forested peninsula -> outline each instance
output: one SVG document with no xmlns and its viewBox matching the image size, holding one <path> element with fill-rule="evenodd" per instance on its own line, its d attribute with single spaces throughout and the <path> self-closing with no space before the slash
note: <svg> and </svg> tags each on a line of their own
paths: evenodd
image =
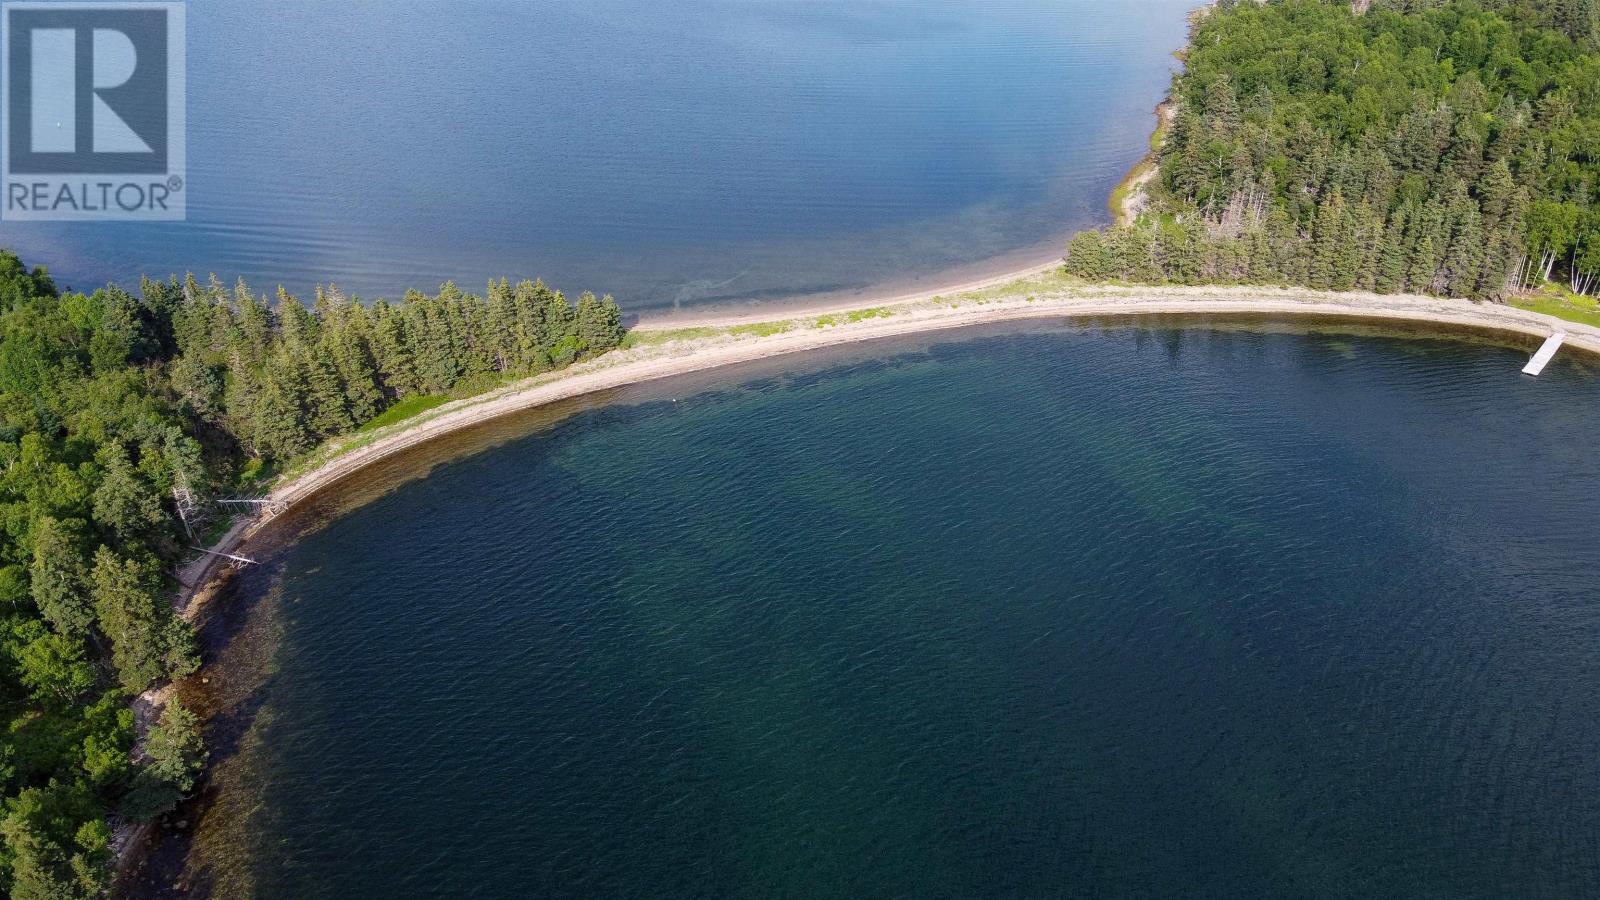
<svg viewBox="0 0 1600 900">
<path fill-rule="evenodd" d="M 1135 222 L 1078 234 L 1070 243 L 1067 268 L 1079 277 L 1144 283 L 1301 285 L 1319 289 L 1419 293 L 1497 301 L 1556 284 L 1569 296 L 1589 294 L 1572 308 L 1593 310 L 1600 277 L 1600 5 L 1592 0 L 1273 0 L 1225 0 L 1196 18 L 1186 59 L 1171 96 L 1177 110 L 1157 156 L 1160 171 Z"/>
<path fill-rule="evenodd" d="M 111 883 L 111 818 L 142 822 L 170 810 L 192 786 L 205 754 L 196 717 L 176 701 L 168 703 L 139 747 L 130 700 L 156 683 L 192 672 L 198 664 L 193 633 L 173 611 L 176 566 L 224 517 L 212 499 L 253 489 L 283 463 L 372 421 L 604 353 L 624 334 L 616 302 L 585 294 L 575 303 L 539 282 L 493 283 L 481 298 L 447 284 L 435 297 L 410 292 L 397 304 L 366 304 L 320 289 L 310 306 L 280 290 L 273 304 L 241 284 L 231 290 L 190 280 L 144 281 L 139 298 L 114 286 L 87 293 L 62 293 L 43 269 L 28 269 L 12 254 L 0 252 L 0 697 L 7 725 L 1 737 L 0 888 L 18 900 L 101 896 Z"/>
<path fill-rule="evenodd" d="M 0 738 L 0 889 L 17 898 L 100 897 L 112 883 L 111 824 L 160 817 L 191 789 L 206 755 L 195 716 L 173 701 L 139 741 L 131 698 L 198 665 L 193 632 L 172 610 L 178 565 L 227 524 L 214 499 L 255 491 L 327 442 L 607 353 L 624 341 L 620 312 L 611 298 L 568 297 L 538 282 L 493 282 L 480 297 L 446 284 L 438 293 L 365 304 L 330 287 L 304 299 L 190 278 L 143 282 L 136 294 L 112 285 L 89 293 L 61 291 L 47 272 L 0 251 L 0 690 L 7 726 Z M 637 350 L 706 340 L 723 355 L 678 352 L 638 357 L 635 373 L 588 371 L 591 386 L 544 384 L 552 396 L 850 339 L 1077 310 L 1202 309 L 1192 291 L 1096 285 L 1279 285 L 1477 298 L 1482 304 L 1385 300 L 1415 320 L 1508 303 L 1559 302 L 1558 315 L 1590 316 L 1600 267 L 1600 20 L 1594 0 L 1276 0 L 1220 3 L 1197 21 L 1144 207 L 1131 223 L 1077 234 L 1069 246 L 1065 270 L 1001 287 L 790 319 L 640 333 Z M 1300 301 L 1257 288 L 1233 290 L 1230 312 L 1252 303 L 1328 307 L 1327 294 Z M 1538 330 L 1546 320 L 1512 310 L 1506 327 Z M 1494 315 L 1474 313 L 1478 326 L 1501 327 Z"/>
</svg>

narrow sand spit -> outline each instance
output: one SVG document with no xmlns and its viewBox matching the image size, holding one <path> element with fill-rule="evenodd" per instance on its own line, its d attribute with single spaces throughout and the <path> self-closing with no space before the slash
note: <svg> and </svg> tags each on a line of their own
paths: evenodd
<svg viewBox="0 0 1600 900">
<path fill-rule="evenodd" d="M 645 381 L 842 344 L 991 323 L 1028 319 L 1121 316 L 1267 314 L 1295 318 L 1363 319 L 1377 322 L 1428 323 L 1544 338 L 1558 330 L 1569 334 L 1565 352 L 1586 351 L 1600 356 L 1600 329 L 1502 305 L 1409 295 L 1386 295 L 1245 287 L 1097 287 L 1066 284 L 1059 277 L 1032 272 L 980 293 L 925 295 L 850 309 L 817 310 L 773 321 L 746 313 L 663 324 L 644 323 L 636 332 L 640 344 L 555 373 L 538 376 L 478 397 L 456 401 L 370 435 L 361 444 L 332 445 L 312 468 L 277 485 L 269 497 L 287 508 L 370 464 L 424 442 L 497 417 L 562 400 Z M 233 552 L 266 523 L 243 521 L 211 548 L 218 552 Z M 183 574 L 185 584 L 202 587 L 226 560 L 209 557 L 194 562 Z"/>
</svg>

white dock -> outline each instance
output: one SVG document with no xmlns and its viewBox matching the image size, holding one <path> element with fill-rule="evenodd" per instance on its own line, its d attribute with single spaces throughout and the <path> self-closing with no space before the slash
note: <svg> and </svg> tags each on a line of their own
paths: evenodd
<svg viewBox="0 0 1600 900">
<path fill-rule="evenodd" d="M 1557 332 L 1548 338 L 1522 371 L 1526 375 L 1538 376 L 1556 354 L 1562 345 L 1566 337 L 1566 332 Z"/>
<path fill-rule="evenodd" d="M 193 549 L 215 557 L 224 558 L 241 565 L 254 565 L 259 564 L 255 560 L 242 556 L 229 553 L 216 551 L 194 545 Z"/>
</svg>

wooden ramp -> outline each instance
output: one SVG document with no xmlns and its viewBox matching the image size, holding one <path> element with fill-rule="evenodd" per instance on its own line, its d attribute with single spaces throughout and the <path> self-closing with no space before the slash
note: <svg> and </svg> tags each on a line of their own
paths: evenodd
<svg viewBox="0 0 1600 900">
<path fill-rule="evenodd" d="M 1566 337 L 1565 332 L 1556 332 L 1542 345 L 1522 371 L 1526 375 L 1538 376 L 1556 354 L 1562 345 Z"/>
</svg>

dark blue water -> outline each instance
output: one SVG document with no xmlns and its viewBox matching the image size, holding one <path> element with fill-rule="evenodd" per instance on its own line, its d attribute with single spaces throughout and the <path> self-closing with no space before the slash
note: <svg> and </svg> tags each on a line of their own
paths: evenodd
<svg viewBox="0 0 1600 900">
<path fill-rule="evenodd" d="M 1525 351 L 1439 340 L 1167 329 L 1080 331 L 1044 327 L 873 347 L 848 355 L 632 390 L 555 426 L 448 465 L 334 521 L 289 549 L 254 617 L 266 664 L 260 684 L 223 672 L 226 718 L 249 725 L 219 769 L 222 801 L 203 823 L 190 877 L 224 896 L 298 897 L 1586 897 L 1600 892 L 1600 466 L 1600 381 L 1568 359 L 1536 381 L 1519 375 Z"/>
<path fill-rule="evenodd" d="M 474 290 L 492 276 L 538 276 L 574 291 L 613 292 L 628 308 L 852 290 L 1051 258 L 1070 229 L 1102 219 L 1107 191 L 1142 154 L 1194 0 L 694 0 L 275 1 L 270 3 L 197 2 L 189 5 L 189 222 L 171 224 L 0 224 L 0 240 L 77 287 L 185 270 L 302 292 L 321 281 L 370 298 L 453 279 Z"/>
</svg>

